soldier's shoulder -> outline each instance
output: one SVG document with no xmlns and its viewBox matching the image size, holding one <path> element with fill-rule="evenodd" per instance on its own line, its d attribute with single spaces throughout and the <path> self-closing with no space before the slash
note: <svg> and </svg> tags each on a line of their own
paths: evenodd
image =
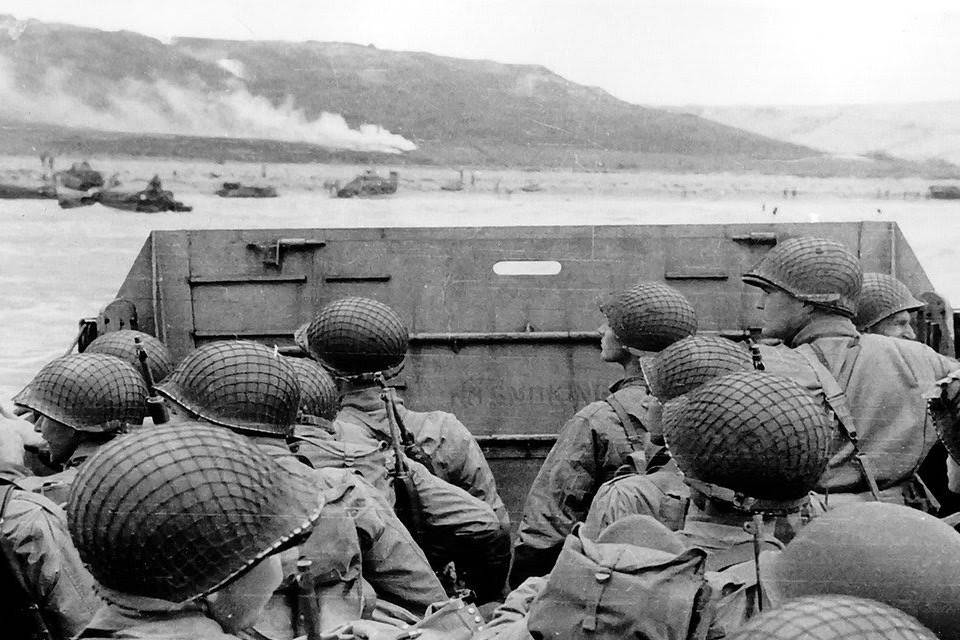
<svg viewBox="0 0 960 640">
<path fill-rule="evenodd" d="M 38 535 L 42 531 L 49 531 L 51 527 L 66 529 L 66 514 L 60 507 L 47 497 L 27 490 L 15 489 L 11 495 L 2 516 L 4 534 L 15 537 L 32 536 Z"/>
<path fill-rule="evenodd" d="M 956 367 L 952 360 L 941 354 L 922 342 L 897 338 L 874 334 L 862 334 L 861 339 L 861 344 L 864 349 L 882 350 L 897 353 L 902 357 L 912 363 L 923 362 L 928 364 L 936 369 L 944 369 L 949 370 Z"/>
<path fill-rule="evenodd" d="M 441 427 L 447 429 L 452 429 L 468 431 L 465 425 L 458 419 L 456 415 L 450 412 L 441 410 L 419 411 L 415 411 L 407 408 L 404 413 L 404 420 L 410 422 L 414 422 L 424 427 L 429 426 Z"/>
<path fill-rule="evenodd" d="M 605 399 L 592 402 L 577 411 L 574 417 L 590 421 L 590 420 L 607 418 L 611 416 L 615 416 L 615 412 L 611 405 Z"/>
</svg>

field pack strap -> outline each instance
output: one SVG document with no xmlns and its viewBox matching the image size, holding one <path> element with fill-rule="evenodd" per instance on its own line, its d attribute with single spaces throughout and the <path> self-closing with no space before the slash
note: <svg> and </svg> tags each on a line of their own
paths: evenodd
<svg viewBox="0 0 960 640">
<path fill-rule="evenodd" d="M 842 435 L 851 443 L 855 462 L 875 501 L 881 501 L 879 488 L 875 471 L 860 449 L 858 436 L 854 419 L 848 404 L 844 389 L 851 379 L 853 367 L 861 351 L 859 339 L 853 339 L 847 348 L 853 350 L 852 357 L 845 358 L 838 377 L 834 377 L 829 368 L 825 354 L 816 344 L 808 343 L 799 346 L 795 351 L 801 354 L 811 366 L 819 379 L 828 405 L 834 414 Z"/>
<path fill-rule="evenodd" d="M 32 622 L 33 630 L 32 637 L 28 640 L 53 640 L 53 637 L 43 618 L 38 604 L 33 597 L 21 574 L 17 570 L 16 558 L 13 550 L 7 543 L 6 539 L 0 536 L 0 547 L 2 551 L 4 564 L 13 584 L 26 608 L 27 614 Z M 18 488 L 14 483 L 5 480 L 0 482 L 0 528 L 3 525 L 7 506 L 14 490 Z M 0 576 L 4 572 L 0 571 Z"/>
</svg>

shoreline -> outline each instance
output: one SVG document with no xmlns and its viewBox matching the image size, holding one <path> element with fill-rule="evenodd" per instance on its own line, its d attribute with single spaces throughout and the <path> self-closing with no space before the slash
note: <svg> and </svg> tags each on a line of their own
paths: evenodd
<svg viewBox="0 0 960 640">
<path fill-rule="evenodd" d="M 920 177 L 899 178 L 815 177 L 726 172 L 701 174 L 619 170 L 601 171 L 583 171 L 523 168 L 495 169 L 463 167 L 463 191 L 443 191 L 440 187 L 459 181 L 461 167 L 443 167 L 419 165 L 396 165 L 316 164 L 200 161 L 172 158 L 88 157 L 59 156 L 55 170 L 68 169 L 72 163 L 86 159 L 107 178 L 116 175 L 120 182 L 120 189 L 134 191 L 144 188 L 153 175 L 159 175 L 165 187 L 178 195 L 212 194 L 225 182 L 239 182 L 245 185 L 275 187 L 280 195 L 301 193 L 323 195 L 337 181 L 344 184 L 371 167 L 383 177 L 393 168 L 401 173 L 398 194 L 405 192 L 427 193 L 433 191 L 454 198 L 465 193 L 526 196 L 525 186 L 535 192 L 575 196 L 642 197 L 662 196 L 679 199 L 740 199 L 756 197 L 775 205 L 778 200 L 838 198 L 889 200 L 915 200 L 927 198 L 930 184 L 949 184 L 950 180 L 932 180 Z M 43 174 L 37 156 L 0 155 L 0 183 L 40 186 Z"/>
</svg>

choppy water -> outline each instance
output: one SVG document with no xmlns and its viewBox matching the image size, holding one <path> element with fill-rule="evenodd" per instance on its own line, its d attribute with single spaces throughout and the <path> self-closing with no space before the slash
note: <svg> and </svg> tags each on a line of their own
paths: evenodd
<svg viewBox="0 0 960 640">
<path fill-rule="evenodd" d="M 46 361 L 63 353 L 76 333 L 77 319 L 94 315 L 115 293 L 151 229 L 316 227 L 469 226 L 615 224 L 645 224 L 896 220 L 937 290 L 955 302 L 960 300 L 960 284 L 953 276 L 960 240 L 960 202 L 834 199 L 792 200 L 779 204 L 775 218 L 770 203 L 763 211 L 759 200 L 732 199 L 704 200 L 670 198 L 644 199 L 609 196 L 571 196 L 542 193 L 499 196 L 493 194 L 412 192 L 381 200 L 337 200 L 313 193 L 294 194 L 271 200 L 234 200 L 205 195 L 184 195 L 183 199 L 196 207 L 192 213 L 137 214 L 97 206 L 63 211 L 52 201 L 0 201 L 0 292 L 4 303 L 0 309 L 0 400 L 6 400 L 27 382 Z"/>
</svg>

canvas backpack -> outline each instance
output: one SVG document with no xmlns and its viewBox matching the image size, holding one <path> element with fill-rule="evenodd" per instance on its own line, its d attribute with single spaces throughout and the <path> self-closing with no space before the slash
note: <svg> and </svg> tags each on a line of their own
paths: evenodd
<svg viewBox="0 0 960 640">
<path fill-rule="evenodd" d="M 679 554 L 629 544 L 596 542 L 582 535 L 579 524 L 567 539 L 545 588 L 531 607 L 528 623 L 528 631 L 536 639 L 592 640 L 630 638 L 646 640 L 706 640 L 712 616 L 710 609 L 711 589 L 705 577 L 707 554 L 703 549 L 691 548 Z"/>
</svg>

